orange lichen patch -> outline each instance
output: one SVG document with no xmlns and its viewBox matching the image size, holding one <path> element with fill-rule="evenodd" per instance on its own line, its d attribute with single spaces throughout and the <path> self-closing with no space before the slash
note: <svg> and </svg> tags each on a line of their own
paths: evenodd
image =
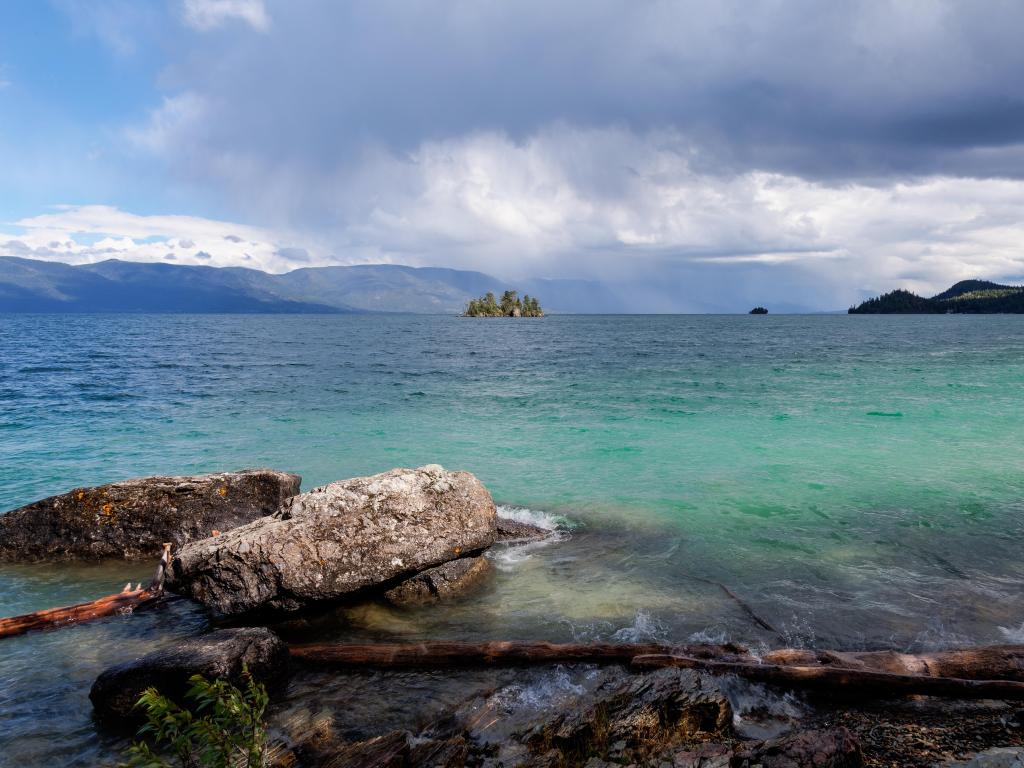
<svg viewBox="0 0 1024 768">
<path fill-rule="evenodd" d="M 102 505 L 101 509 L 104 515 L 108 515 L 112 514 L 113 508 L 112 504 L 108 502 Z"/>
<path fill-rule="evenodd" d="M 76 499 L 77 501 L 81 501 L 83 500 L 85 496 L 85 492 L 83 490 L 79 490 L 76 495 Z"/>
<path fill-rule="evenodd" d="M 222 497 L 226 497 L 227 493 L 227 488 L 223 486 L 218 489 L 218 494 Z"/>
<path fill-rule="evenodd" d="M 216 537 L 222 534 L 221 533 L 219 530 L 214 529 L 213 531 L 212 529 L 212 536 L 215 537 Z"/>
<path fill-rule="evenodd" d="M 461 554 L 461 550 L 462 551 L 460 547 L 456 547 L 455 549 L 454 547 L 454 554 L 457 555 Z"/>
</svg>

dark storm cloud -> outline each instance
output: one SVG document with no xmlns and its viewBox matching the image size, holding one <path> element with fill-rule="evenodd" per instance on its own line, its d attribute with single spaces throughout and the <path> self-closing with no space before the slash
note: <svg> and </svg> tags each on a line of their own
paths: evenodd
<svg viewBox="0 0 1024 768">
<path fill-rule="evenodd" d="M 580 127 L 618 125 L 640 132 L 671 127 L 702 147 L 703 171 L 769 169 L 820 178 L 942 172 L 980 176 L 1024 174 L 1024 48 L 1017 37 L 1024 26 L 1024 3 L 867 2 L 861 3 L 634 2 L 492 3 L 324 2 L 266 4 L 271 25 L 267 34 L 236 34 L 227 48 L 219 35 L 206 40 L 169 73 L 167 80 L 203 97 L 210 112 L 189 136 L 202 148 L 241 157 L 252 152 L 295 171 L 345 163 L 373 142 L 405 152 L 424 142 L 480 130 L 500 130 L 520 140 L 559 120 Z"/>
</svg>

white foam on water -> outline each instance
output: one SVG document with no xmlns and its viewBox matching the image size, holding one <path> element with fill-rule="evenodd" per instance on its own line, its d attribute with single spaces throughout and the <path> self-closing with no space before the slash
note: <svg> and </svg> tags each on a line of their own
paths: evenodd
<svg viewBox="0 0 1024 768">
<path fill-rule="evenodd" d="M 558 704 L 567 698 L 582 695 L 585 689 L 574 681 L 567 671 L 561 667 L 557 667 L 553 670 L 546 673 L 539 679 L 529 683 L 516 683 L 505 687 L 494 693 L 488 700 L 488 704 L 493 708 L 509 713 L 524 708 L 531 710 L 546 710 Z"/>
<path fill-rule="evenodd" d="M 667 627 L 659 620 L 646 611 L 641 610 L 636 612 L 633 623 L 614 632 L 612 636 L 613 641 L 634 643 L 645 642 L 660 642 L 666 639 L 668 632 Z"/>
<path fill-rule="evenodd" d="M 808 709 L 801 698 L 791 692 L 779 693 L 762 684 L 750 682 L 732 675 L 717 678 L 717 685 L 729 699 L 733 709 L 733 723 L 739 732 L 750 738 L 771 738 L 789 729 L 792 725 L 807 714 Z"/>
<path fill-rule="evenodd" d="M 549 531 L 569 530 L 576 525 L 563 516 L 548 512 L 521 507 L 502 505 L 497 505 L 497 512 L 499 517 L 535 526 Z"/>
<path fill-rule="evenodd" d="M 543 539 L 512 542 L 492 548 L 487 555 L 498 568 L 505 571 L 513 570 L 519 564 L 530 559 L 537 551 L 553 544 L 568 540 L 571 536 L 570 531 L 576 525 L 563 516 L 528 508 L 499 505 L 497 509 L 499 517 L 535 526 L 552 533 Z"/>
<path fill-rule="evenodd" d="M 702 643 L 718 645 L 723 645 L 731 641 L 727 632 L 723 629 L 706 628 L 691 634 L 688 638 L 688 643 Z"/>
</svg>

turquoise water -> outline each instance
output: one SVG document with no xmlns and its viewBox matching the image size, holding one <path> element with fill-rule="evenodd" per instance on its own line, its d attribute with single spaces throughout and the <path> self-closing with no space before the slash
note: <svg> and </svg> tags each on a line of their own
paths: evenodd
<svg viewBox="0 0 1024 768">
<path fill-rule="evenodd" d="M 502 504 L 569 521 L 561 542 L 500 555 L 498 576 L 487 591 L 445 611 L 394 612 L 376 605 L 283 630 L 321 637 L 730 637 L 755 644 L 783 642 L 757 627 L 707 578 L 727 584 L 781 631 L 786 642 L 821 646 L 914 648 L 1024 638 L 1024 563 L 1024 316 L 718 316 L 559 317 L 515 321 L 413 316 L 0 316 L 0 510 L 74 487 L 147 474 L 176 474 L 265 465 L 300 473 L 305 489 L 338 478 L 430 463 L 473 471 Z M 17 743 L 21 765 L 58 757 L 86 764 L 110 746 L 88 720 L 85 691 L 98 670 L 135 652 L 205 628 L 208 619 L 195 608 L 179 605 L 161 613 L 6 642 L 0 674 L 0 742 Z M 116 564 L 88 567 L 0 566 L 0 616 L 103 594 L 150 569 Z M 61 717 L 70 736 L 46 738 Z"/>
</svg>

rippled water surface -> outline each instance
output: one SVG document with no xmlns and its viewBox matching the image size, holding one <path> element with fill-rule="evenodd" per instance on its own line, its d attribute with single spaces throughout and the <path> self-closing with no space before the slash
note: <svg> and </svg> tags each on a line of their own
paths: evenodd
<svg viewBox="0 0 1024 768">
<path fill-rule="evenodd" d="M 915 648 L 1024 638 L 1024 552 L 1024 316 L 564 317 L 514 321 L 412 316 L 0 316 L 0 510 L 68 489 L 140 475 L 199 472 L 264 465 L 299 472 L 305 489 L 339 478 L 434 462 L 475 472 L 501 503 L 564 522 L 559 541 L 493 552 L 498 574 L 484 590 L 450 607 L 403 612 L 371 604 L 280 627 L 290 638 L 731 638 L 755 644 L 782 642 L 753 623 L 714 582 L 725 583 L 796 645 Z M 98 764 L 117 753 L 118 738 L 96 732 L 89 715 L 87 688 L 102 667 L 209 627 L 202 611 L 180 602 L 153 613 L 2 642 L 0 661 L 0 765 Z M 330 708 L 354 734 L 372 723 L 403 723 L 427 716 L 424 693 L 451 704 L 473 686 L 496 686 L 498 673 L 451 682 L 441 675 L 298 676 L 277 717 L 295 719 Z M 0 566 L 0 616 L 102 595 L 149 574 L 149 564 L 88 566 Z M 533 692 L 542 697 L 558 689 L 557 675 Z"/>
</svg>

